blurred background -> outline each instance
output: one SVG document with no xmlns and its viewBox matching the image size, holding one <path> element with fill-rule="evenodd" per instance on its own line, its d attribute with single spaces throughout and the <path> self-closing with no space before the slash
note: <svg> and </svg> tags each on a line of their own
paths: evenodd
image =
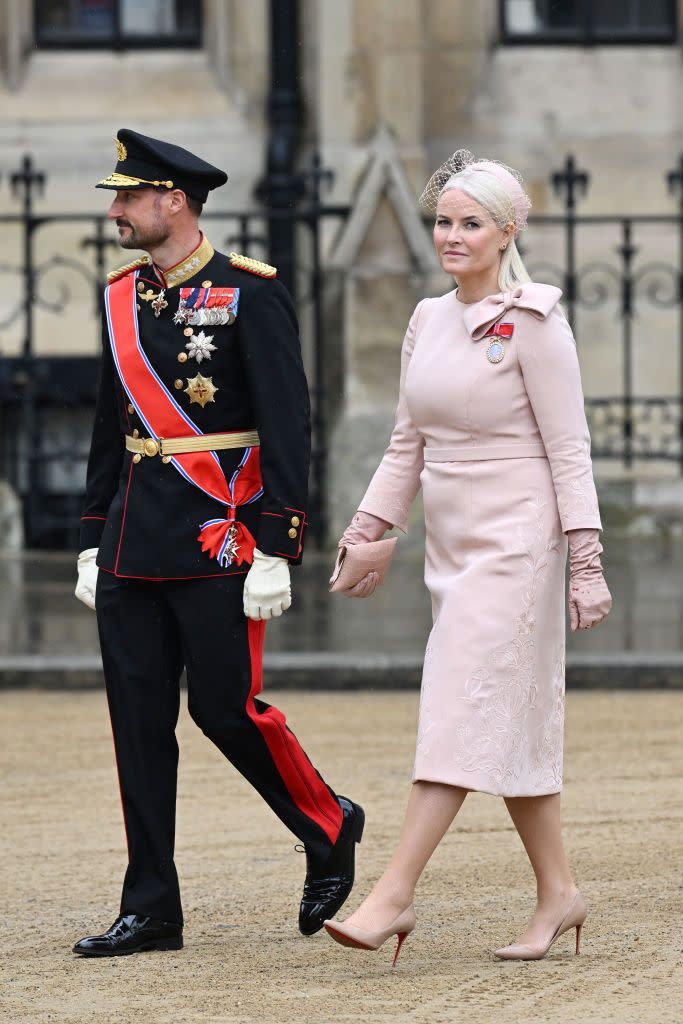
<svg viewBox="0 0 683 1024">
<path fill-rule="evenodd" d="M 389 437 L 397 393 L 400 346 L 408 319 L 418 300 L 453 287 L 438 267 L 417 198 L 431 172 L 457 147 L 520 169 L 534 204 L 522 251 L 533 279 L 560 285 L 577 340 L 605 529 L 605 566 L 616 604 L 601 629 L 569 639 L 568 686 L 679 687 L 683 681 L 683 132 L 683 0 L 174 0 L 0 0 L 0 686 L 101 685 L 94 615 L 73 598 L 78 527 L 98 373 L 100 304 L 107 271 L 132 258 L 120 251 L 105 217 L 108 197 L 92 185 L 115 167 L 115 131 L 124 126 L 183 145 L 228 171 L 229 183 L 208 202 L 202 224 L 213 245 L 273 262 L 297 301 L 314 414 L 311 523 L 306 561 L 296 575 L 293 611 L 269 629 L 268 679 L 285 686 L 416 686 L 431 615 L 422 582 L 420 502 L 388 583 L 369 603 L 327 598 L 326 582 L 335 541 L 356 507 Z"/>
</svg>

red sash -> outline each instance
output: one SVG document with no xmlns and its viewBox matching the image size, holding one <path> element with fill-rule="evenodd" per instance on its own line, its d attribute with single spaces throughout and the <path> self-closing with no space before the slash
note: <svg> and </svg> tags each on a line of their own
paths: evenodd
<svg viewBox="0 0 683 1024">
<path fill-rule="evenodd" d="M 124 389 L 150 436 L 156 440 L 166 437 L 203 436 L 202 432 L 190 419 L 158 376 L 141 346 L 137 316 L 136 273 L 124 276 L 105 289 L 105 306 L 113 358 Z M 226 506 L 228 511 L 226 519 L 213 519 L 201 525 L 198 539 L 203 549 L 225 566 L 252 562 L 255 540 L 244 524 L 235 520 L 237 507 L 257 500 L 263 494 L 258 447 L 248 447 L 229 484 L 214 450 L 173 456 L 170 461 L 183 477 L 210 497 Z"/>
</svg>

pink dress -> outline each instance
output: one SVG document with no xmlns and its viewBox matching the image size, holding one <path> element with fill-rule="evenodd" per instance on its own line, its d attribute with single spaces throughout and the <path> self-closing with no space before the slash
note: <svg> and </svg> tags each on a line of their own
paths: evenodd
<svg viewBox="0 0 683 1024">
<path fill-rule="evenodd" d="M 433 625 L 425 653 L 414 777 L 504 796 L 534 796 L 561 791 L 563 762 L 566 530 L 601 527 L 575 341 L 558 303 L 562 292 L 548 285 L 526 284 L 511 292 L 463 305 L 454 291 L 419 303 L 410 321 L 403 347 L 399 404 L 392 439 L 359 508 L 406 530 L 409 506 L 422 485 L 426 531 L 425 581 L 432 597 Z"/>
</svg>

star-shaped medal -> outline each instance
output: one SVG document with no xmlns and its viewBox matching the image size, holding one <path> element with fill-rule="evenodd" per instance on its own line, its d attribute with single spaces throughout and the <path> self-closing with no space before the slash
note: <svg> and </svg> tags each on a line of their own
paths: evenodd
<svg viewBox="0 0 683 1024">
<path fill-rule="evenodd" d="M 235 560 L 238 554 L 237 537 L 237 528 L 233 525 L 229 529 L 221 558 L 221 565 L 228 568 Z"/>
<path fill-rule="evenodd" d="M 200 374 L 193 378 L 187 378 L 188 387 L 183 390 L 189 395 L 191 403 L 198 403 L 203 408 L 207 403 L 215 401 L 214 396 L 218 389 L 213 385 L 211 377 L 205 378 Z"/>
<path fill-rule="evenodd" d="M 159 317 L 163 309 L 167 308 L 168 303 L 165 299 L 165 291 L 163 288 L 151 303 L 151 307 L 154 312 L 155 318 Z"/>
<path fill-rule="evenodd" d="M 193 335 L 185 346 L 188 351 L 189 358 L 195 358 L 199 364 L 204 359 L 211 359 L 211 352 L 216 351 L 216 346 L 212 345 L 213 336 L 207 335 L 201 330 L 197 335 Z"/>
</svg>

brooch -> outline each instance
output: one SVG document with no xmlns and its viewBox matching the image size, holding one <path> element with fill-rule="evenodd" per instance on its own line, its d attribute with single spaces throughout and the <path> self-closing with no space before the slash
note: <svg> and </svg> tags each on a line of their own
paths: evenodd
<svg viewBox="0 0 683 1024">
<path fill-rule="evenodd" d="M 491 339 L 486 350 L 486 355 L 489 362 L 493 364 L 498 364 L 503 360 L 505 353 L 505 348 L 503 343 L 503 339 L 512 337 L 514 326 L 512 323 L 500 323 L 495 325 L 487 332 L 485 336 Z"/>
</svg>

